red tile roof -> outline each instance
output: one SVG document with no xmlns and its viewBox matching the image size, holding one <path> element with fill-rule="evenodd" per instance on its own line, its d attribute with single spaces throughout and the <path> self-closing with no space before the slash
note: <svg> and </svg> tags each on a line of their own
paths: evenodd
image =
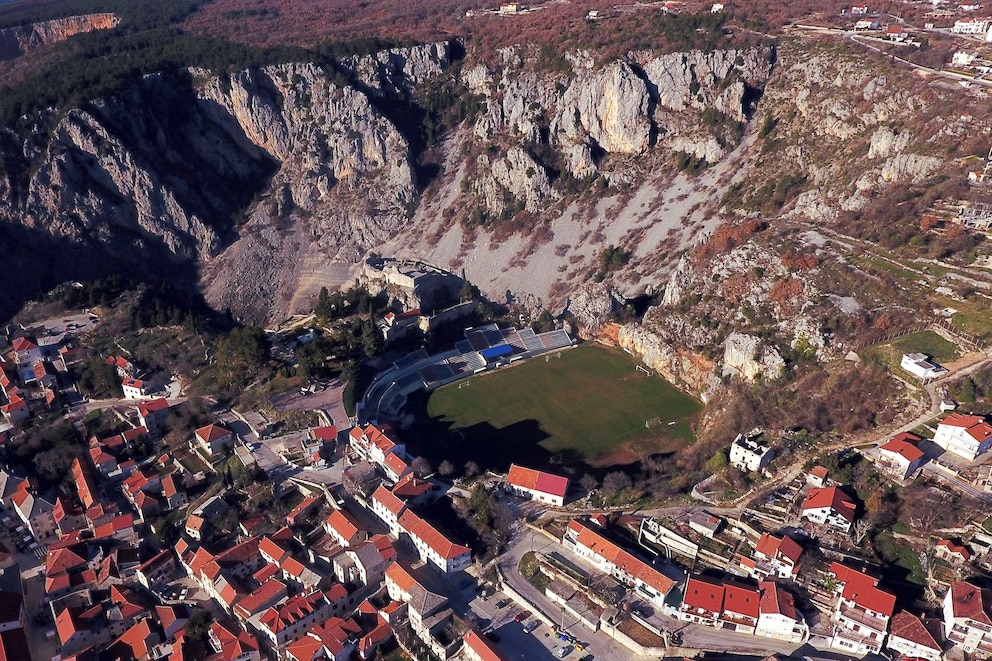
<svg viewBox="0 0 992 661">
<path fill-rule="evenodd" d="M 569 524 L 568 528 L 578 533 L 577 542 L 651 587 L 663 594 L 668 594 L 675 585 L 674 581 L 606 538 L 592 528 L 585 522 L 573 519 Z"/>
<path fill-rule="evenodd" d="M 342 510 L 334 510 L 326 520 L 326 529 L 335 533 L 342 539 L 349 543 L 354 537 L 364 530 L 364 526 L 348 513 Z"/>
<path fill-rule="evenodd" d="M 907 462 L 911 463 L 916 461 L 923 457 L 924 453 L 915 445 L 923 439 L 907 432 L 903 432 L 891 439 L 880 447 L 879 450 L 893 453 L 902 456 Z"/>
<path fill-rule="evenodd" d="M 151 413 L 161 411 L 170 407 L 168 401 L 164 398 L 157 398 L 152 400 L 146 401 L 138 405 L 139 414 L 143 417 L 147 417 Z"/>
<path fill-rule="evenodd" d="M 771 581 L 764 581 L 759 584 L 759 589 L 761 596 L 759 606 L 761 613 L 776 614 L 782 615 L 796 621 L 800 621 L 795 605 L 795 601 L 793 595 L 779 587 L 779 585 Z"/>
<path fill-rule="evenodd" d="M 217 424 L 211 424 L 201 428 L 197 429 L 195 433 L 198 439 L 205 443 L 222 439 L 233 433 L 220 424 Z"/>
<path fill-rule="evenodd" d="M 951 609 L 953 617 L 969 619 L 981 624 L 992 626 L 992 591 L 980 588 L 966 582 L 959 581 L 951 584 L 950 589 Z"/>
<path fill-rule="evenodd" d="M 406 506 L 405 502 L 399 498 L 381 483 L 372 496 L 372 501 L 377 501 L 383 505 L 387 511 L 397 516 L 401 513 Z"/>
<path fill-rule="evenodd" d="M 839 583 L 843 584 L 842 597 L 865 609 L 881 614 L 886 617 L 891 617 L 894 611 L 896 597 L 876 587 L 878 582 L 877 578 L 842 564 L 833 562 L 829 571 L 835 575 Z"/>
<path fill-rule="evenodd" d="M 742 615 L 756 619 L 759 614 L 759 605 L 760 595 L 757 589 L 728 582 L 724 587 L 724 601 L 723 603 L 724 611 Z"/>
<path fill-rule="evenodd" d="M 855 518 L 856 504 L 849 496 L 838 487 L 812 488 L 807 494 L 802 510 L 829 508 L 852 523 Z"/>
<path fill-rule="evenodd" d="M 943 547 L 950 553 L 958 555 L 965 560 L 969 560 L 971 558 L 971 554 L 967 547 L 950 539 L 942 539 L 935 545 L 938 547 Z"/>
<path fill-rule="evenodd" d="M 334 441 L 337 436 L 337 428 L 332 425 L 329 426 L 319 427 L 312 430 L 313 435 L 316 440 L 325 441 L 325 442 Z"/>
<path fill-rule="evenodd" d="M 943 650 L 918 617 L 903 610 L 895 614 L 890 623 L 890 637 L 897 637 L 909 641 L 926 648 L 938 651 Z"/>
<path fill-rule="evenodd" d="M 803 551 L 802 547 L 794 540 L 786 536 L 781 538 L 763 533 L 756 547 L 756 551 L 771 559 L 779 558 L 783 557 L 789 559 L 793 564 L 797 563 Z"/>
<path fill-rule="evenodd" d="M 965 429 L 968 434 L 980 444 L 992 437 L 992 426 L 982 417 L 957 413 L 952 413 L 940 422 L 937 426 L 948 426 L 957 427 Z"/>
<path fill-rule="evenodd" d="M 30 339 L 26 337 L 19 337 L 14 340 L 12 345 L 14 350 L 19 352 L 22 351 L 28 351 L 32 349 L 37 349 L 38 345 Z"/>
<path fill-rule="evenodd" d="M 400 517 L 398 522 L 401 528 L 410 534 L 423 540 L 426 545 L 432 549 L 441 557 L 445 559 L 452 559 L 471 552 L 469 547 L 457 544 L 451 541 L 443 534 L 426 521 L 407 509 Z"/>
<path fill-rule="evenodd" d="M 268 580 L 239 602 L 235 609 L 246 617 L 249 617 L 269 606 L 280 598 L 288 593 L 286 586 L 277 580 Z"/>
<path fill-rule="evenodd" d="M 508 661 L 508 657 L 504 655 L 494 646 L 474 629 L 472 629 L 464 636 L 464 644 L 482 661 Z"/>
<path fill-rule="evenodd" d="M 568 482 L 567 478 L 519 466 L 515 464 L 511 464 L 506 480 L 509 484 L 526 489 L 540 492 L 563 498 L 567 492 Z"/>
<path fill-rule="evenodd" d="M 397 561 L 390 565 L 385 572 L 386 577 L 398 586 L 402 592 L 409 593 L 411 589 L 419 583 L 412 573 L 409 567 L 404 564 Z"/>
<path fill-rule="evenodd" d="M 711 613 L 721 613 L 723 609 L 724 593 L 724 585 L 695 577 L 688 577 L 684 598 L 684 604 L 688 607 L 705 611 Z"/>
</svg>

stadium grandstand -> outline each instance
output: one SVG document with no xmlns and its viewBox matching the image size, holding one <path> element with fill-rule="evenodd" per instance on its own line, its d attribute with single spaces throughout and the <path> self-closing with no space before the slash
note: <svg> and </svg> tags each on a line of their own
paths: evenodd
<svg viewBox="0 0 992 661">
<path fill-rule="evenodd" d="M 391 368 L 378 375 L 367 391 L 360 406 L 359 417 L 366 420 L 377 420 L 381 417 L 394 417 L 401 411 L 409 395 L 419 389 L 431 390 L 505 364 L 570 347 L 574 342 L 565 330 L 556 330 L 536 334 L 532 329 L 500 328 L 495 324 L 465 329 L 464 339 L 456 343 L 454 350 L 431 356 L 421 349 L 394 362 Z"/>
</svg>

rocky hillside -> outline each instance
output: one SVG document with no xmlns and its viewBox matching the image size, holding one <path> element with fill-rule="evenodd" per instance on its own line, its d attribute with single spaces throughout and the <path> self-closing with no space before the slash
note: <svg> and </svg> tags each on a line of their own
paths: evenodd
<svg viewBox="0 0 992 661">
<path fill-rule="evenodd" d="M 22 298 L 55 281 L 121 268 L 184 278 L 202 288 L 211 304 L 258 323 L 310 308 L 320 287 L 351 283 L 356 265 L 369 252 L 422 259 L 464 273 L 494 300 L 522 303 L 525 310 L 569 311 L 589 335 L 604 331 L 698 393 L 731 379 L 774 379 L 803 357 L 835 358 L 888 307 L 912 310 L 912 298 L 890 285 L 879 285 L 853 259 L 862 244 L 920 231 L 917 219 L 874 222 L 900 208 L 916 210 L 964 178 L 956 163 L 990 124 L 963 92 L 821 41 L 788 37 L 776 46 L 667 53 L 637 51 L 604 63 L 579 50 L 561 58 L 529 46 L 510 47 L 484 58 L 451 42 L 387 50 L 372 55 L 248 68 L 221 75 L 197 68 L 146 76 L 123 92 L 61 113 L 42 113 L 27 130 L 4 129 L 0 142 L 0 230 L 17 249 L 10 275 Z M 645 294 L 656 303 L 641 320 L 605 327 L 606 317 L 629 317 L 628 300 Z M 913 243 L 947 255 L 943 237 L 921 233 Z"/>
<path fill-rule="evenodd" d="M 115 15 L 106 13 L 75 16 L 34 23 L 29 25 L 9 28 L 0 30 L 0 61 L 14 58 L 41 47 L 64 41 L 74 35 L 95 30 L 109 29 L 118 25 L 119 20 Z"/>
</svg>

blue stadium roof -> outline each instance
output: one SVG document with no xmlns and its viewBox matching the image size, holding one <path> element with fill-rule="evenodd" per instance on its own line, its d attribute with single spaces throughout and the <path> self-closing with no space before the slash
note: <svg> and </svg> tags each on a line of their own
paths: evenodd
<svg viewBox="0 0 992 661">
<path fill-rule="evenodd" d="M 502 344 L 500 345 L 487 348 L 480 351 L 480 355 L 488 361 L 513 353 L 515 351 L 513 347 L 507 344 Z"/>
</svg>

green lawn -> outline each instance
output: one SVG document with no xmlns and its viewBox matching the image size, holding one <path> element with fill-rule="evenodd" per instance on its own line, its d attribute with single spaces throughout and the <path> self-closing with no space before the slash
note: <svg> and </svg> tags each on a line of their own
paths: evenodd
<svg viewBox="0 0 992 661">
<path fill-rule="evenodd" d="M 887 365 L 894 370 L 901 370 L 900 363 L 903 354 L 919 352 L 932 357 L 937 363 L 942 364 L 952 361 L 958 358 L 960 354 L 956 345 L 932 331 L 929 330 L 910 334 L 865 348 L 867 353 L 875 353 Z"/>
<path fill-rule="evenodd" d="M 431 394 L 426 411 L 432 419 L 458 431 L 453 433 L 462 441 L 453 450 L 455 459 L 470 457 L 486 465 L 504 465 L 512 461 L 568 460 L 601 461 L 624 444 L 644 453 L 677 449 L 694 441 L 689 422 L 702 406 L 659 376 L 635 371 L 636 362 L 622 352 L 591 344 L 561 352 L 561 358 L 538 357 L 489 374 L 472 377 L 467 385 L 452 384 Z M 660 418 L 662 423 L 647 429 L 646 420 Z"/>
</svg>

